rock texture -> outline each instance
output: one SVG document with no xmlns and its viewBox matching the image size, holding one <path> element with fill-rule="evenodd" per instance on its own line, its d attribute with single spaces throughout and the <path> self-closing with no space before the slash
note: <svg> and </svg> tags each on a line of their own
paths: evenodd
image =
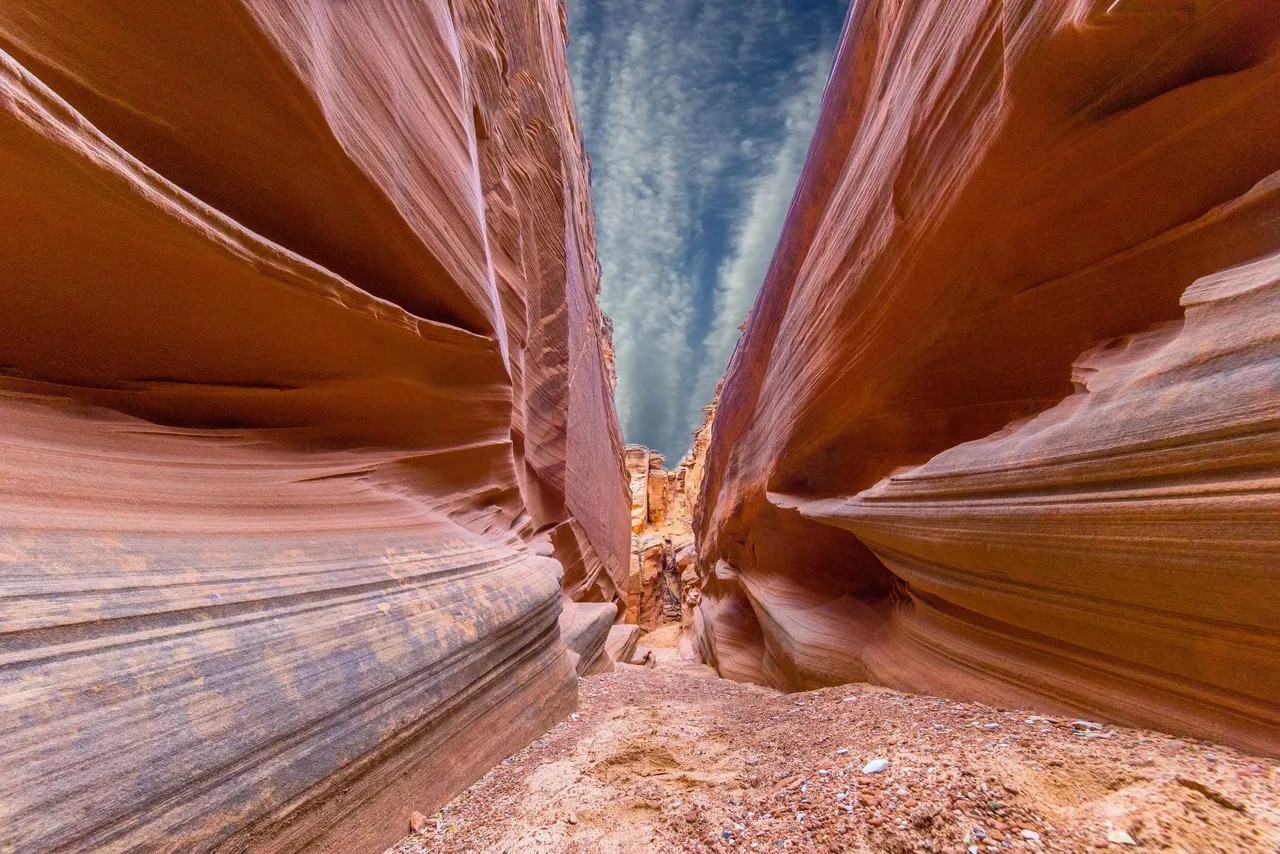
<svg viewBox="0 0 1280 854">
<path fill-rule="evenodd" d="M 0 806 L 0 850 L 379 850 L 402 833 L 415 809 L 426 814 L 573 708 L 575 676 L 558 624 L 564 598 L 599 603 L 566 620 L 579 651 L 597 658 L 627 582 L 627 496 L 608 368 L 607 324 L 599 311 L 587 172 L 565 72 L 563 6 L 552 0 L 384 0 L 355 4 L 316 0 L 157 4 L 145 16 L 110 5 L 21 0 L 0 7 L 0 299 L 7 325 L 0 347 Z"/>
<path fill-rule="evenodd" d="M 1280 648 L 1276 644 L 1280 567 L 1280 371 L 1275 254 L 1280 248 L 1280 17 L 1268 2 L 1154 4 L 1133 0 L 928 3 L 885 1 L 852 6 L 806 164 L 772 267 L 723 385 L 697 519 L 702 587 L 696 622 L 699 653 L 726 675 L 793 690 L 862 679 L 917 691 L 1063 711 L 1084 711 L 1214 738 L 1255 750 L 1280 753 Z"/>
<path fill-rule="evenodd" d="M 693 547 L 692 516 L 714 409 L 714 403 L 707 408 L 706 422 L 693 434 L 693 446 L 674 471 L 663 469 L 664 455 L 639 445 L 627 445 L 625 460 L 630 477 L 632 509 L 632 558 L 627 589 L 627 606 L 625 622 L 639 625 L 644 632 L 651 632 L 663 625 L 679 622 L 688 614 L 687 598 L 697 595 L 696 552 Z M 685 642 L 684 651 L 692 657 L 692 640 Z"/>
</svg>

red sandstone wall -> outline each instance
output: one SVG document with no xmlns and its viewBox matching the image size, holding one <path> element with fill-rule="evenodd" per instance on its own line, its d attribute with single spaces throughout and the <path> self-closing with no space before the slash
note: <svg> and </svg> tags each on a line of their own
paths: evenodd
<svg viewBox="0 0 1280 854">
<path fill-rule="evenodd" d="M 21 0 L 0 7 L 0 291 L 0 588 L 0 849 L 129 849 L 380 850 L 403 833 L 410 811 L 432 809 L 573 708 L 574 675 L 556 626 L 562 597 L 612 602 L 626 583 L 629 503 L 604 351 L 586 170 L 564 63 L 564 8 L 553 0 L 204 1 L 125 6 Z"/>
<path fill-rule="evenodd" d="M 1275 256 L 1280 244 L 1280 18 L 1271 2 L 1155 4 L 1131 0 L 972 0 L 954 3 L 869 1 L 852 6 L 808 159 L 773 264 L 723 386 L 697 521 L 704 589 L 697 620 L 702 654 L 726 675 L 796 689 L 862 678 L 923 692 L 1095 714 L 1195 733 L 1270 752 L 1280 751 L 1280 656 L 1275 641 L 1280 596 L 1279 381 Z"/>
</svg>

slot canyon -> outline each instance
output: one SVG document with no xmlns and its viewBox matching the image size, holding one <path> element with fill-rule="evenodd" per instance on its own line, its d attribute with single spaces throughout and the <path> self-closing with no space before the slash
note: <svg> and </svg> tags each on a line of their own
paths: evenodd
<svg viewBox="0 0 1280 854">
<path fill-rule="evenodd" d="M 571 0 L 204 0 L 128 4 L 7 0 L 0 12 L 0 852 L 587 852 L 781 850 L 811 852 L 1280 851 L 1280 6 L 1264 0 L 851 0 L 798 180 L 737 345 L 679 460 L 625 438 L 615 399 L 621 369 L 606 311 L 590 156 L 570 75 Z"/>
</svg>

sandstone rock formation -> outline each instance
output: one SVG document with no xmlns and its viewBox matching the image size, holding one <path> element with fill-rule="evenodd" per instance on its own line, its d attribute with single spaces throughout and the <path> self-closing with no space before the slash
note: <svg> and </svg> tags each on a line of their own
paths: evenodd
<svg viewBox="0 0 1280 854">
<path fill-rule="evenodd" d="M 684 513 L 691 527 L 702 484 L 707 451 L 710 445 L 715 414 L 723 385 L 723 379 L 717 385 L 712 401 L 703 409 L 704 417 L 702 422 L 692 433 L 690 449 L 681 460 L 676 470 L 676 493 L 683 496 Z"/>
<path fill-rule="evenodd" d="M 626 622 L 638 625 L 643 632 L 650 632 L 664 624 L 665 605 L 668 599 L 668 584 L 667 579 L 670 574 L 672 545 L 669 539 L 650 534 L 638 539 L 628 589 L 628 608 L 625 616 Z"/>
<path fill-rule="evenodd" d="M 644 632 L 651 632 L 663 625 L 682 621 L 682 614 L 687 614 L 686 601 L 690 595 L 696 596 L 697 578 L 693 545 L 692 516 L 714 409 L 714 403 L 707 408 L 704 423 L 693 435 L 693 446 L 674 471 L 663 469 L 664 455 L 640 445 L 628 445 L 625 452 L 626 466 L 630 475 L 632 510 L 632 556 L 627 591 L 626 623 L 638 624 Z M 685 653 L 692 657 L 691 626 L 690 639 L 685 645 Z"/>
<path fill-rule="evenodd" d="M 1131 0 L 926 3 L 874 1 L 853 5 L 824 99 L 818 127 L 771 269 L 723 385 L 698 513 L 702 598 L 695 618 L 700 654 L 723 674 L 792 689 L 863 679 L 918 691 L 1097 714 L 1280 753 L 1280 652 L 1275 636 L 1280 598 L 1280 367 L 1275 256 L 1280 240 L 1280 17 L 1266 0 L 1156 4 Z"/>
<path fill-rule="evenodd" d="M 607 641 L 618 615 L 616 605 L 612 603 L 591 603 L 565 602 L 560 617 L 559 626 L 560 635 L 574 658 L 575 670 L 582 675 L 595 675 L 611 671 L 614 659 L 607 650 Z"/>
<path fill-rule="evenodd" d="M 597 287 L 586 165 L 564 68 L 564 7 L 554 0 L 305 0 L 151 4 L 145 15 L 111 4 L 19 0 L 0 6 L 0 298 L 6 325 L 0 351 L 0 850 L 382 850 L 400 832 L 574 707 L 574 672 L 557 624 L 563 598 L 600 603 L 568 618 L 580 651 L 598 650 L 623 597 L 628 562 L 627 497 Z"/>
</svg>

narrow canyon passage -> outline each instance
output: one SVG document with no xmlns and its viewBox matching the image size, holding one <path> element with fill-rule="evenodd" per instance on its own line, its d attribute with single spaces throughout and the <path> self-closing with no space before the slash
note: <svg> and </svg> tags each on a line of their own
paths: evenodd
<svg viewBox="0 0 1280 854">
<path fill-rule="evenodd" d="M 627 94 L 579 97 L 568 52 L 572 19 L 599 24 L 580 38 L 612 63 L 607 8 L 573 17 L 569 0 L 5 0 L 0 3 L 0 854 L 366 854 L 370 852 L 759 850 L 992 852 L 1122 850 L 1277 854 L 1280 830 L 1280 9 L 1276 0 L 853 0 L 837 42 L 807 65 L 817 125 L 785 124 L 798 179 L 771 181 L 754 263 L 730 270 L 740 290 L 700 295 L 723 308 L 756 294 L 747 317 L 708 327 L 733 354 L 696 372 L 716 390 L 679 461 L 623 437 L 619 372 L 680 351 L 663 333 L 623 360 L 629 318 L 606 316 L 610 248 L 585 128 L 612 121 L 626 157 L 608 167 L 631 247 L 725 226 L 641 217 L 662 193 L 725 201 L 701 186 L 672 189 L 645 133 L 660 117 Z M 659 39 L 626 32 L 627 60 L 662 47 L 716 64 L 683 36 L 740 13 L 738 0 L 616 0 L 646 19 L 677 5 L 703 25 Z M 727 136 L 726 175 L 761 149 L 694 115 L 687 139 Z M 661 286 L 631 301 L 665 329 L 682 326 Z M 608 65 L 594 85 L 686 84 Z M 775 43 L 777 2 L 741 3 Z M 688 84 L 752 96 L 757 80 Z M 715 164 L 673 171 L 696 184 Z"/>
<path fill-rule="evenodd" d="M 395 854 L 436 854 L 472 852 L 639 852 L 753 850 L 815 852 L 1173 851 L 1177 852 L 1268 851 L 1280 850 L 1280 764 L 1209 743 L 1091 721 L 1006 710 L 860 685 L 789 694 L 718 678 L 705 666 L 681 661 L 673 646 L 678 626 L 672 625 L 640 640 L 657 654 L 656 668 L 621 665 L 615 672 L 580 680 L 578 712 L 497 766 L 389 851 Z"/>
</svg>

